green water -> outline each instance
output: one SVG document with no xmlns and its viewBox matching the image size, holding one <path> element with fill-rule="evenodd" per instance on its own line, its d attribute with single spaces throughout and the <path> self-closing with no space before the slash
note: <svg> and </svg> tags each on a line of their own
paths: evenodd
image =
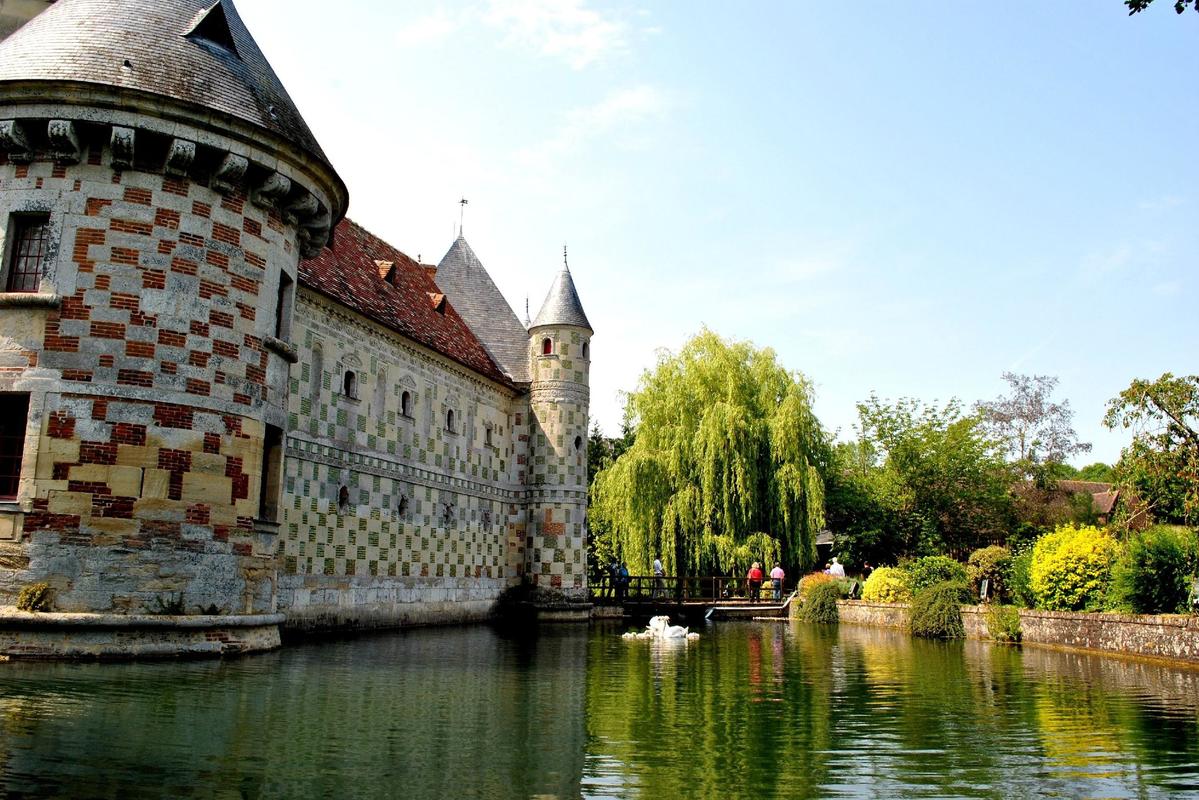
<svg viewBox="0 0 1199 800">
<path fill-rule="evenodd" d="M 720 623 L 689 645 L 623 641 L 612 627 L 571 627 L 519 633 L 481 627 L 424 630 L 297 646 L 272 654 L 230 661 L 116 665 L 0 663 L 0 796 L 65 796 L 97 798 L 174 797 L 626 798 L 899 797 L 1199 797 L 1199 672 L 1094 656 L 966 643 L 931 643 L 868 627 L 821 629 L 794 624 Z"/>
</svg>

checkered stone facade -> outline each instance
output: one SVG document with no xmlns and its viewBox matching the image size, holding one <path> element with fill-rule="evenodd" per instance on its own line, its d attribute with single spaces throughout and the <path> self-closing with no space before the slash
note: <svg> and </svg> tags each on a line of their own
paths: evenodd
<svg viewBox="0 0 1199 800">
<path fill-rule="evenodd" d="M 0 154 L 0 219 L 36 213 L 47 217 L 50 242 L 37 292 L 0 296 L 0 392 L 29 395 L 20 488 L 16 500 L 0 503 L 0 604 L 12 603 L 21 587 L 41 580 L 52 584 L 58 610 L 142 613 L 180 606 L 188 613 L 270 613 L 276 611 L 276 528 L 262 514 L 265 430 L 286 425 L 286 385 L 293 353 L 274 335 L 289 321 L 276 319 L 281 280 L 293 283 L 308 234 L 286 205 L 298 196 L 309 197 L 308 181 L 298 174 L 289 195 L 260 196 L 262 182 L 278 184 L 282 153 L 265 153 L 177 121 L 166 134 L 160 121 L 121 111 L 80 114 L 79 108 L 7 108 L 17 119 L 0 122 L 10 136 Z M 235 178 L 221 180 L 221 166 L 232 160 L 244 167 Z M 327 195 L 306 203 L 325 208 Z"/>
<path fill-rule="evenodd" d="M 589 397 L 589 359 L 583 354 L 589 350 L 590 332 L 575 326 L 535 327 L 530 330 L 530 355 L 533 379 L 530 391 L 530 410 L 529 519 L 526 545 L 528 573 L 531 583 L 580 597 L 586 593 L 587 452 Z M 545 354 L 544 341 L 549 338 L 551 353 Z"/>
<path fill-rule="evenodd" d="M 291 377 L 280 560 L 280 602 L 292 626 L 353 627 L 439 620 L 458 616 L 484 616 L 504 589 L 519 582 L 524 574 L 525 488 L 527 396 L 484 378 L 305 288 L 300 292 L 295 323 L 300 362 Z M 355 394 L 346 394 L 348 370 L 354 373 Z"/>
</svg>

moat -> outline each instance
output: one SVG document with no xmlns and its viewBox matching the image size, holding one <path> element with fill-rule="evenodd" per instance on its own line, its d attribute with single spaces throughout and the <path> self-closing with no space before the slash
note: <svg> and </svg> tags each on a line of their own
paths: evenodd
<svg viewBox="0 0 1199 800">
<path fill-rule="evenodd" d="M 689 644 L 623 641 L 614 626 L 567 627 L 518 632 L 484 626 L 430 629 L 293 646 L 274 653 L 229 661 L 116 664 L 0 663 L 0 795 L 15 797 L 589 797 L 1199 797 L 1199 671 L 1045 649 L 918 641 L 888 630 L 849 626 L 824 630 L 792 623 L 720 623 Z"/>
</svg>

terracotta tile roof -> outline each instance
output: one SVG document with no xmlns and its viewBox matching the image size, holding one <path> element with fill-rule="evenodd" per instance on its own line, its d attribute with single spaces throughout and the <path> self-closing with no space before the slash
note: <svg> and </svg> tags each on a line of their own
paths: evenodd
<svg viewBox="0 0 1199 800">
<path fill-rule="evenodd" d="M 303 286 L 326 296 L 390 329 L 459 363 L 479 374 L 510 387 L 512 383 L 497 366 L 478 339 L 449 302 L 441 303 L 444 314 L 437 309 L 443 294 L 423 266 L 346 218 L 336 228 L 332 244 L 316 257 L 300 263 L 300 281 Z"/>
</svg>

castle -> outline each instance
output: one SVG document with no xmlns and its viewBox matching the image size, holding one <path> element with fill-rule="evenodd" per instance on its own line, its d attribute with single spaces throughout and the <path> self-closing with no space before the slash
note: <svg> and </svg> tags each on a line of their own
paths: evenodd
<svg viewBox="0 0 1199 800">
<path fill-rule="evenodd" d="M 29 20 L 2 20 L 17 31 L 0 43 L 0 213 L 3 254 L 0 293 L 0 606 L 13 605 L 23 586 L 50 584 L 55 615 L 0 614 L 0 653 L 69 654 L 256 649 L 277 644 L 279 627 L 339 630 L 485 618 L 506 588 L 532 585 L 567 600 L 584 599 L 590 337 L 593 333 L 565 261 L 535 319 L 519 321 L 461 234 L 436 267 L 420 264 L 346 218 L 348 192 L 229 0 L 24 0 Z M 133 630 L 122 647 L 102 630 Z"/>
</svg>

